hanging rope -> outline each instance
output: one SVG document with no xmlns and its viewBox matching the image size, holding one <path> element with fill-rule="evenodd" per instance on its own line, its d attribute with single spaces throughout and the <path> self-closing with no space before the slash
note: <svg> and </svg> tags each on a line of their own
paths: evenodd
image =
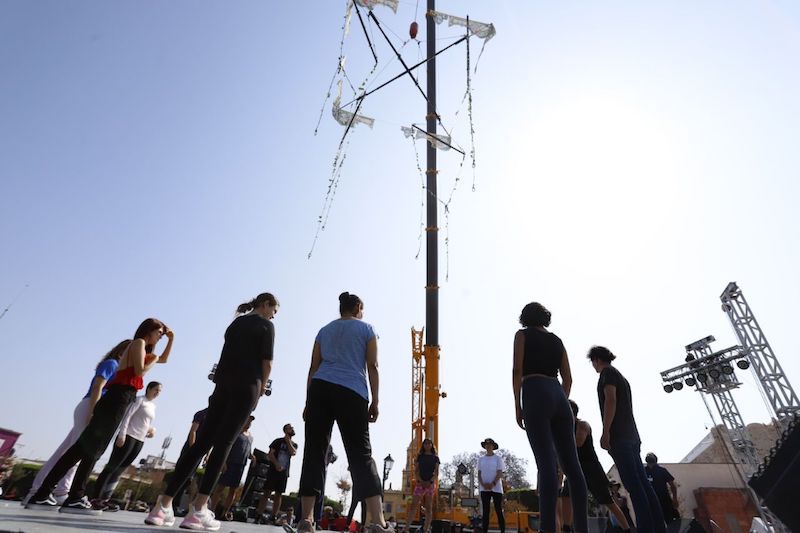
<svg viewBox="0 0 800 533">
<path fill-rule="evenodd" d="M 467 31 L 466 54 L 466 94 L 468 102 L 468 114 L 471 148 L 470 153 L 472 172 L 472 190 L 474 193 L 476 189 L 475 184 L 476 161 L 475 156 L 474 127 L 473 117 L 472 94 L 470 68 L 470 42 L 469 38 L 470 34 L 469 17 L 467 15 Z"/>
<path fill-rule="evenodd" d="M 342 171 L 342 168 L 346 159 L 349 139 L 344 145 L 340 144 L 334 159 L 322 210 L 317 221 L 317 227 L 312 244 L 307 256 L 307 260 L 311 258 L 320 234 L 326 227 L 332 204 L 336 194 Z"/>
<path fill-rule="evenodd" d="M 341 73 L 343 68 L 344 56 L 343 49 L 347 31 L 349 13 L 346 10 L 343 20 L 341 31 L 342 32 L 339 45 L 339 53 L 336 70 L 331 79 L 325 98 L 321 107 L 317 123 L 315 127 L 314 134 L 316 137 L 326 105 L 331 96 L 331 91 L 337 77 Z"/>
</svg>

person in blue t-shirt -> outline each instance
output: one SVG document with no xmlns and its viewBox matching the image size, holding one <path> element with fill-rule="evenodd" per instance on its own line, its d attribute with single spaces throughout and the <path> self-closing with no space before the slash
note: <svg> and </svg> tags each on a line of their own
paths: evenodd
<svg viewBox="0 0 800 533">
<path fill-rule="evenodd" d="M 73 416 L 73 427 L 59 446 L 48 460 L 37 473 L 30 491 L 23 501 L 25 505 L 29 498 L 37 492 L 45 478 L 55 464 L 61 457 L 78 439 L 90 421 L 95 405 L 104 392 L 104 386 L 116 373 L 119 366 L 119 359 L 132 340 L 127 339 L 122 341 L 106 354 L 97 366 L 88 391 L 74 409 Z M 70 489 L 78 465 L 71 468 L 59 482 L 53 494 L 59 504 L 65 500 Z"/>
<path fill-rule="evenodd" d="M 308 378 L 306 407 L 303 414 L 306 438 L 299 490 L 302 503 L 302 511 L 297 528 L 298 533 L 314 533 L 313 518 L 315 499 L 322 493 L 325 467 L 325 459 L 334 422 L 338 425 L 348 460 L 354 488 L 365 505 L 372 525 L 364 531 L 380 533 L 394 530 L 385 521 L 382 510 L 382 486 L 372 454 L 369 435 L 369 423 L 377 421 L 379 381 L 377 353 L 377 337 L 371 325 L 363 321 L 363 302 L 358 296 L 345 292 L 339 295 L 340 318 L 329 323 L 320 330 L 315 340 Z"/>
</svg>

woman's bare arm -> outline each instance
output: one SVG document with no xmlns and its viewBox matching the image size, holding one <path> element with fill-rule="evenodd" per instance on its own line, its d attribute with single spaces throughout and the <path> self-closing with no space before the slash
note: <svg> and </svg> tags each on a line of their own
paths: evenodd
<svg viewBox="0 0 800 533">
<path fill-rule="evenodd" d="M 379 383 L 378 360 L 378 356 L 377 337 L 373 337 L 367 344 L 366 357 L 366 362 L 371 394 L 371 402 L 369 408 L 369 422 L 376 422 L 379 412 L 378 406 L 379 404 Z"/>
<path fill-rule="evenodd" d="M 514 397 L 515 409 L 517 424 L 523 429 L 525 429 L 521 403 L 521 386 L 522 380 L 525 336 L 523 330 L 519 330 L 514 337 L 513 352 L 513 363 L 512 384 Z"/>
<path fill-rule="evenodd" d="M 568 355 L 565 349 L 563 353 L 560 371 L 562 380 L 562 387 L 567 397 L 569 397 L 571 389 L 572 383 L 571 369 L 570 367 Z"/>
</svg>

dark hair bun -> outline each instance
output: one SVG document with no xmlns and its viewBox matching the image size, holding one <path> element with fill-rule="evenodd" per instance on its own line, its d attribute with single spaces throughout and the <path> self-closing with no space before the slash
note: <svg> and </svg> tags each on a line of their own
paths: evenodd
<svg viewBox="0 0 800 533">
<path fill-rule="evenodd" d="M 338 298 L 340 303 L 344 303 L 349 302 L 350 298 L 350 293 L 348 292 L 342 292 L 339 296 Z"/>
</svg>

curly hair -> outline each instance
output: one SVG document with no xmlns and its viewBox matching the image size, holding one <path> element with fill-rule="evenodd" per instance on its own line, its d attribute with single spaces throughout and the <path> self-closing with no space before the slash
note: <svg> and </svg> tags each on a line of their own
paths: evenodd
<svg viewBox="0 0 800 533">
<path fill-rule="evenodd" d="M 519 318 L 520 324 L 524 327 L 546 327 L 550 325 L 551 317 L 551 313 L 541 304 L 537 302 L 532 302 L 524 306 Z"/>
</svg>

